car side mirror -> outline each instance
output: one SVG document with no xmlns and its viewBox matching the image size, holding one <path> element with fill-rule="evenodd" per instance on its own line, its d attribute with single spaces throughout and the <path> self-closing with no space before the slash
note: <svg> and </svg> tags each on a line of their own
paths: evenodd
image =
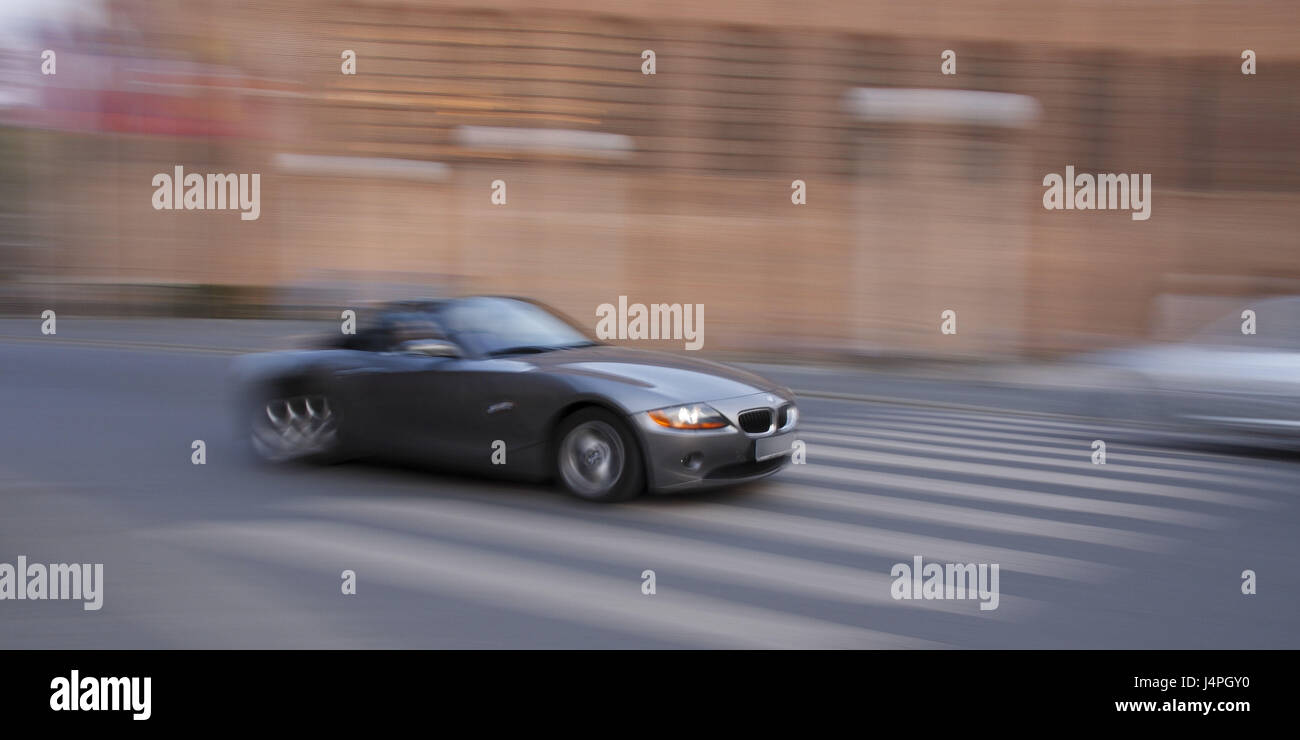
<svg viewBox="0 0 1300 740">
<path fill-rule="evenodd" d="M 416 354 L 431 357 L 447 357 L 454 358 L 463 356 L 460 348 L 455 344 L 446 340 L 432 339 L 421 339 L 403 342 L 399 345 L 399 349 L 402 353 L 411 354 Z"/>
</svg>

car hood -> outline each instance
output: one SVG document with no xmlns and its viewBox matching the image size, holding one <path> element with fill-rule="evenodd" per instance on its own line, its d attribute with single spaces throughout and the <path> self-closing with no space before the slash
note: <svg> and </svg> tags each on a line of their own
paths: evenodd
<svg viewBox="0 0 1300 740">
<path fill-rule="evenodd" d="M 518 358 L 534 366 L 537 370 L 569 377 L 581 386 L 586 381 L 623 385 L 635 395 L 655 396 L 663 400 L 664 404 L 713 401 L 764 392 L 775 392 L 786 397 L 793 397 L 788 388 L 754 373 L 719 363 L 670 353 L 602 345 L 558 351 Z"/>
</svg>

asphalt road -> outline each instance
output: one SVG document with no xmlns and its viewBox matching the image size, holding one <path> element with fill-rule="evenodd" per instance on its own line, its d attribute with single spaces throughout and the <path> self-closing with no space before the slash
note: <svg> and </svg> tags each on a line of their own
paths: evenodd
<svg viewBox="0 0 1300 740">
<path fill-rule="evenodd" d="M 818 371 L 831 395 L 801 400 L 807 461 L 762 484 L 704 495 L 652 498 L 615 506 L 588 505 L 551 489 L 358 463 L 326 467 L 267 467 L 251 462 L 235 437 L 225 376 L 231 349 L 271 346 L 283 330 L 229 321 L 169 337 L 159 324 L 87 333 L 61 318 L 58 338 L 0 332 L 0 561 L 104 563 L 104 606 L 92 612 L 71 601 L 0 601 L 0 648 L 648 648 L 653 647 L 1300 648 L 1300 505 L 1300 459 L 1168 445 L 1142 432 L 1075 417 L 1023 415 L 1011 398 L 959 382 L 929 381 L 939 401 L 922 404 L 848 401 L 849 393 L 888 397 L 898 382 L 835 370 Z M 982 612 L 976 600 L 894 600 L 890 568 L 920 555 L 926 562 L 999 564 L 999 608 Z M 1108 440 L 1107 465 L 1091 464 L 1093 439 Z M 1241 572 L 1257 572 L 1258 594 L 1241 594 Z M 207 464 L 191 464 L 191 442 L 207 442 Z M 357 572 L 357 594 L 341 594 L 343 570 Z M 642 572 L 655 571 L 656 594 L 642 594 Z"/>
</svg>

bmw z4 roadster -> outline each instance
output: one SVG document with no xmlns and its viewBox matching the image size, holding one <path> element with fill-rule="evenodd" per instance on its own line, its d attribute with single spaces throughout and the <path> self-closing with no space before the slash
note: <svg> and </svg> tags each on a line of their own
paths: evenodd
<svg viewBox="0 0 1300 740">
<path fill-rule="evenodd" d="M 799 417 L 792 391 L 755 374 L 720 364 L 679 355 L 600 344 L 552 309 L 524 299 L 484 296 L 388 304 L 350 333 L 315 349 L 246 355 L 236 359 L 233 370 L 243 400 L 241 426 L 258 456 L 271 461 L 329 461 L 365 457 L 390 458 L 454 470 L 527 480 L 555 480 L 580 498 L 604 502 L 630 499 L 644 491 L 667 492 L 746 482 L 774 474 L 788 462 Z"/>
</svg>

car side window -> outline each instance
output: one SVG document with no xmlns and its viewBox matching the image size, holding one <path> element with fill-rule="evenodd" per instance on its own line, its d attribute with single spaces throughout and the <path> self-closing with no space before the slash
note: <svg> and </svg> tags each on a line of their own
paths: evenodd
<svg viewBox="0 0 1300 740">
<path fill-rule="evenodd" d="M 388 345 L 387 333 L 384 327 L 377 325 L 359 327 L 357 333 L 344 336 L 333 345 L 343 349 L 372 352 L 379 351 L 384 351 Z"/>
<path fill-rule="evenodd" d="M 385 322 L 386 336 L 384 337 L 385 351 L 398 351 L 402 344 L 410 341 L 434 339 L 439 340 L 446 340 L 446 333 L 436 320 L 428 314 L 417 314 L 413 315 L 398 315 L 392 316 Z"/>
</svg>

